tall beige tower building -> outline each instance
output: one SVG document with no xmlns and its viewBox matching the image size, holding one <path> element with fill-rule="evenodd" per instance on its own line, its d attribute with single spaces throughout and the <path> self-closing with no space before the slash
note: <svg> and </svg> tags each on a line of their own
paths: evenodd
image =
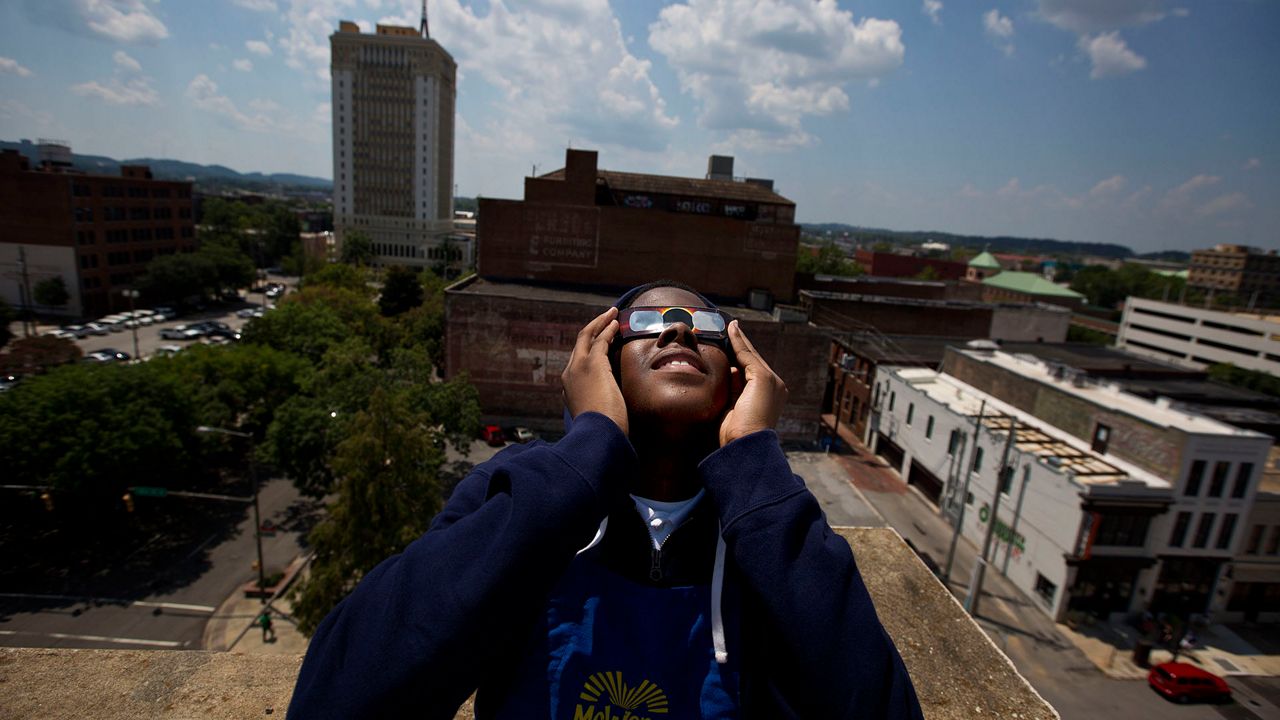
<svg viewBox="0 0 1280 720">
<path fill-rule="evenodd" d="M 428 36 L 425 12 L 421 29 L 378 24 L 373 34 L 363 34 L 355 23 L 344 21 L 330 38 L 333 128 L 334 222 L 339 248 L 350 231 L 361 230 L 373 243 L 374 263 L 435 267 L 470 262 L 470 245 L 453 237 L 453 176 L 456 63 L 449 53 Z"/>
</svg>

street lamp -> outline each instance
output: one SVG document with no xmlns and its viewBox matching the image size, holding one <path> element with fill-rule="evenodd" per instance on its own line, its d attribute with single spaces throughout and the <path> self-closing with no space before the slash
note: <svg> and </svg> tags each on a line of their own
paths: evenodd
<svg viewBox="0 0 1280 720">
<path fill-rule="evenodd" d="M 265 575 L 261 537 L 261 528 L 258 486 L 256 475 L 256 466 L 253 456 L 252 434 L 244 432 L 202 425 L 196 428 L 197 433 L 212 434 L 220 434 L 249 439 L 249 472 L 252 489 L 252 498 L 254 518 L 254 533 L 258 563 L 258 586 L 260 603 L 266 605 L 265 588 Z"/>
<path fill-rule="evenodd" d="M 132 332 L 133 346 L 134 352 L 133 357 L 135 361 L 140 360 L 139 346 L 137 332 L 138 319 L 135 310 L 135 299 L 139 296 L 139 292 L 134 289 L 121 289 L 122 296 L 129 298 L 130 306 L 130 323 Z"/>
</svg>

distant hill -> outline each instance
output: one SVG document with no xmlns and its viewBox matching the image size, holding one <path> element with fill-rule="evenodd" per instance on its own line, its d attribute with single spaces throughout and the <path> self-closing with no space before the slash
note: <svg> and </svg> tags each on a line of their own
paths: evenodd
<svg viewBox="0 0 1280 720">
<path fill-rule="evenodd" d="M 329 192 L 332 187 L 332 180 L 289 173 L 264 174 L 259 172 L 242 173 L 221 165 L 203 165 L 179 160 L 155 158 L 135 158 L 120 160 L 104 156 L 73 154 L 72 159 L 73 166 L 85 172 L 114 175 L 119 174 L 120 165 L 148 165 L 155 178 L 165 180 L 193 180 L 202 190 L 223 189 L 237 189 L 254 191 L 299 192 Z M 18 142 L 0 141 L 0 149 L 13 149 L 25 155 L 34 163 L 38 157 L 36 145 L 28 141 Z"/>
<path fill-rule="evenodd" d="M 1024 238 L 1004 236 L 969 236 L 937 231 L 902 231 L 854 226 L 840 223 L 800 223 L 804 231 L 815 234 L 823 234 L 830 232 L 834 237 L 848 233 L 850 239 L 862 243 L 887 242 L 893 244 L 917 244 L 928 241 L 940 242 L 979 249 L 986 248 L 995 252 L 1055 255 L 1091 255 L 1108 258 L 1125 259 L 1135 255 L 1130 248 L 1116 244 L 1067 241 L 1043 238 Z"/>
</svg>

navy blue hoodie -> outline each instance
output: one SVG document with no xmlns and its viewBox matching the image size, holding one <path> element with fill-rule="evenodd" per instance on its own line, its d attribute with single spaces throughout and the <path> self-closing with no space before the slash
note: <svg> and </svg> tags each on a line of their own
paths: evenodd
<svg viewBox="0 0 1280 720">
<path fill-rule="evenodd" d="M 605 416 L 584 412 L 561 441 L 509 447 L 465 477 L 425 535 L 369 573 L 318 627 L 305 659 L 290 708 L 290 718 L 449 717 L 477 689 L 477 718 L 495 717 L 515 690 L 520 667 L 535 650 L 552 595 L 579 551 L 592 542 L 603 518 L 639 517 L 626 494 L 625 479 L 637 456 L 625 435 Z M 864 718 L 923 718 L 915 693 L 900 657 L 878 619 L 846 541 L 831 531 L 815 498 L 791 471 L 774 432 L 766 430 L 738 439 L 712 453 L 698 466 L 707 494 L 700 506 L 714 515 L 727 550 L 723 604 L 728 654 L 741 677 L 730 685 L 743 717 Z M 623 551 L 601 553 L 607 564 L 643 565 L 612 570 L 644 580 L 648 555 Z M 705 559 L 692 564 L 704 568 L 716 533 L 690 532 L 683 554 Z M 671 707 L 663 718 L 697 717 L 700 709 Z M 526 706 L 524 717 L 549 718 L 549 708 Z M 617 520 L 619 536 L 633 531 Z"/>
</svg>

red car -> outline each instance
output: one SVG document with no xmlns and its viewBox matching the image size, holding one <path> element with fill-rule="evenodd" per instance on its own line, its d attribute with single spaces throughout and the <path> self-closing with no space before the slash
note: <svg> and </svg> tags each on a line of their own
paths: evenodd
<svg viewBox="0 0 1280 720">
<path fill-rule="evenodd" d="M 1228 701 L 1231 696 L 1231 689 L 1223 679 L 1215 675 L 1190 664 L 1177 662 L 1170 662 L 1154 666 L 1149 673 L 1148 680 L 1150 686 L 1165 697 L 1180 703 L 1186 703 L 1194 701 Z"/>
<path fill-rule="evenodd" d="M 482 433 L 482 437 L 490 446 L 501 447 L 506 444 L 505 436 L 501 428 L 495 425 L 488 425 L 483 428 Z"/>
</svg>

